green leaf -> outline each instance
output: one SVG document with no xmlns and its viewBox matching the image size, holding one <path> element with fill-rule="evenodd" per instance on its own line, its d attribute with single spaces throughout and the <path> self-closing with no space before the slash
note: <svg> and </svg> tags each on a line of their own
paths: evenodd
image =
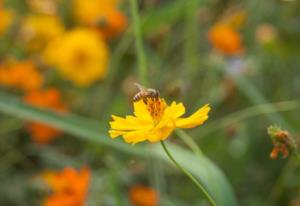
<svg viewBox="0 0 300 206">
<path fill-rule="evenodd" d="M 132 146 L 124 143 L 120 140 L 113 140 L 106 135 L 103 131 L 101 133 L 100 123 L 94 120 L 70 114 L 58 114 L 50 111 L 38 109 L 23 103 L 15 97 L 6 93 L 0 92 L 0 111 L 4 113 L 18 117 L 27 120 L 39 121 L 60 129 L 81 139 L 92 141 L 100 145 L 116 149 L 125 153 L 142 157 L 147 157 L 151 155 L 163 161 L 171 163 L 165 154 L 159 144 L 150 145 L 150 148 L 147 147 L 147 154 L 145 146 Z M 212 163 L 209 159 L 203 156 L 199 157 L 187 150 L 171 143 L 167 143 L 170 151 L 177 161 L 188 170 L 194 174 L 206 188 L 210 193 L 217 203 L 218 206 L 236 206 L 238 205 L 231 187 L 226 178 L 218 167 Z"/>
</svg>

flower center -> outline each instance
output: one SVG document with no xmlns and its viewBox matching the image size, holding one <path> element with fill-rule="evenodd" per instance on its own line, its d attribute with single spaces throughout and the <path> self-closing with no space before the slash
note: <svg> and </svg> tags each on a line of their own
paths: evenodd
<svg viewBox="0 0 300 206">
<path fill-rule="evenodd" d="M 82 65 L 86 64 L 86 61 L 87 63 L 89 57 L 88 55 L 85 51 L 79 50 L 77 51 L 76 51 L 73 58 L 74 62 L 78 65 Z"/>
<path fill-rule="evenodd" d="M 152 117 L 154 124 L 157 124 L 161 119 L 164 113 L 166 106 L 167 106 L 165 100 L 160 98 L 159 98 L 148 97 L 144 99 L 144 103 L 146 104 L 148 112 L 149 112 Z"/>
</svg>

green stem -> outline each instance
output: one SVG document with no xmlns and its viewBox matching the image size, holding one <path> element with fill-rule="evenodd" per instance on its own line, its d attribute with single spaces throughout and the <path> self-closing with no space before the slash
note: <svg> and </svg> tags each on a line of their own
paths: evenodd
<svg viewBox="0 0 300 206">
<path fill-rule="evenodd" d="M 203 154 L 201 150 L 197 144 L 190 135 L 189 135 L 184 131 L 180 129 L 176 129 L 178 130 L 175 130 L 175 132 L 180 139 L 188 146 L 189 146 L 194 153 L 198 156 L 202 156 Z"/>
<path fill-rule="evenodd" d="M 278 202 L 277 201 L 278 199 L 284 190 L 282 187 L 284 186 L 284 184 L 290 175 L 292 170 L 293 171 L 294 171 L 296 166 L 293 158 L 289 158 L 289 159 L 281 171 L 279 177 L 278 176 L 273 186 L 269 196 L 268 199 L 272 203 Z"/>
<path fill-rule="evenodd" d="M 140 20 L 138 12 L 138 7 L 137 0 L 130 0 L 131 10 L 132 17 L 133 21 L 133 28 L 135 40 L 136 53 L 138 61 L 138 67 L 139 77 L 140 83 L 147 86 L 148 82 L 147 81 L 146 74 L 147 76 L 147 63 L 144 52 L 142 38 L 141 27 Z"/>
<path fill-rule="evenodd" d="M 300 155 L 298 151 L 295 151 L 294 154 L 294 155 L 297 160 L 299 164 L 300 162 Z"/>
<path fill-rule="evenodd" d="M 233 113 L 225 116 L 205 125 L 202 130 L 201 132 L 201 137 L 208 135 L 215 131 L 219 129 L 221 129 L 229 125 L 234 123 L 243 121 L 246 119 L 257 116 L 262 115 L 267 115 L 280 112 L 285 111 L 297 110 L 300 109 L 300 100 L 298 99 L 294 99 L 296 100 L 292 100 L 279 102 L 263 104 L 256 105 Z M 198 136 L 194 138 L 196 138 L 200 137 L 200 136 Z"/>
<path fill-rule="evenodd" d="M 163 141 L 160 141 L 163 148 L 165 152 L 169 158 L 175 165 L 179 170 L 181 170 L 184 174 L 188 176 L 193 183 L 202 191 L 209 201 L 213 206 L 217 206 L 216 202 L 214 200 L 208 192 L 194 176 L 188 171 L 179 164 L 173 157 L 167 148 Z"/>
</svg>

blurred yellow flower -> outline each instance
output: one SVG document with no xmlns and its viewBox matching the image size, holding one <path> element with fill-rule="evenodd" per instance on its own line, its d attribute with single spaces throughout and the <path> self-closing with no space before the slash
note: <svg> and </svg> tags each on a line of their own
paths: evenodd
<svg viewBox="0 0 300 206">
<path fill-rule="evenodd" d="M 72 81 L 75 85 L 85 87 L 83 86 L 88 86 L 100 79 L 104 78 L 106 74 L 109 55 L 109 52 L 106 43 L 97 35 L 92 31 L 85 29 L 77 29 L 64 34 L 64 35 L 50 43 L 46 49 L 44 53 L 44 58 L 46 63 L 53 65 L 61 74 L 65 79 Z"/>
<path fill-rule="evenodd" d="M 214 25 L 209 31 L 208 36 L 210 41 L 215 49 L 219 52 L 223 54 L 230 55 L 236 55 L 242 53 L 244 49 L 242 43 L 241 35 L 232 27 L 227 25 L 219 24 Z"/>
<path fill-rule="evenodd" d="M 18 89 L 25 90 L 23 91 L 35 90 L 41 87 L 43 83 L 44 79 L 42 75 L 38 70 L 33 62 L 28 60 L 29 61 L 21 61 L 11 60 L 13 61 L 8 61 L 1 65 L 0 66 L 0 85 L 3 85 L 8 87 L 12 87 Z"/>
<path fill-rule="evenodd" d="M 228 9 L 226 12 L 218 22 L 218 24 L 220 24 L 224 25 L 229 26 L 234 29 L 239 29 L 245 24 L 247 16 L 247 14 L 246 10 L 241 9 L 233 7 L 233 8 Z"/>
<path fill-rule="evenodd" d="M 160 98 L 151 98 L 149 97 L 134 103 L 134 116 L 129 115 L 124 118 L 112 115 L 113 121 L 110 122 L 111 129 L 109 133 L 112 138 L 115 138 L 122 135 L 127 143 L 131 143 L 133 144 L 147 140 L 151 142 L 157 142 L 166 139 L 171 133 L 175 128 L 192 128 L 200 125 L 208 119 L 208 112 L 211 110 L 208 104 L 199 109 L 193 114 L 186 118 L 180 118 L 185 112 L 185 108 L 183 104 L 174 102 L 169 106 L 166 103 L 164 99 Z"/>
<path fill-rule="evenodd" d="M 270 44 L 276 40 L 278 33 L 275 27 L 271 24 L 262 24 L 258 26 L 255 32 L 255 35 L 256 41 L 260 43 L 261 44 L 266 45 Z"/>
<path fill-rule="evenodd" d="M 12 10 L 6 9 L 1 8 L 1 4 L 0 7 L 0 35 L 1 35 L 6 32 L 6 31 L 11 24 L 12 24 L 14 17 L 14 12 Z"/>
<path fill-rule="evenodd" d="M 113 0 L 88 0 L 88 4 L 86 0 L 75 0 L 74 4 L 75 14 L 78 21 L 82 24 L 87 26 L 91 26 L 95 28 L 104 35 L 108 39 L 116 36 L 122 32 L 126 27 L 128 23 L 126 18 L 123 14 L 117 7 L 117 2 L 119 1 Z"/>
<path fill-rule="evenodd" d="M 87 195 L 90 182 L 91 174 L 90 169 L 84 166 L 80 171 L 76 171 L 76 170 L 72 168 L 67 167 L 60 171 L 47 171 L 42 174 L 43 179 L 52 190 L 52 194 L 47 197 L 44 202 L 43 206 L 84 206 L 86 201 L 86 197 Z"/>
<path fill-rule="evenodd" d="M 57 13 L 57 4 L 59 0 L 26 0 L 26 1 L 30 8 L 32 12 L 44 14 L 53 15 Z"/>
<path fill-rule="evenodd" d="M 29 51 L 39 51 L 45 47 L 48 43 L 51 40 L 57 37 L 62 35 L 64 31 L 64 27 L 62 23 L 58 17 L 49 15 L 28 15 L 23 19 L 21 27 L 21 39 L 25 41 L 26 44 Z"/>
</svg>

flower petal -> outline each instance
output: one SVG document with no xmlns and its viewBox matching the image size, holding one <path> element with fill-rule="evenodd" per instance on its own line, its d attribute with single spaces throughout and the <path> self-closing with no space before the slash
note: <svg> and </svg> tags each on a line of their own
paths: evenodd
<svg viewBox="0 0 300 206">
<path fill-rule="evenodd" d="M 156 125 L 156 128 L 170 127 L 174 127 L 176 126 L 175 122 L 178 117 L 182 116 L 185 112 L 185 108 L 183 104 L 181 103 L 177 104 L 176 102 L 172 102 L 172 104 L 165 109 L 164 114 L 158 125 Z"/>
<path fill-rule="evenodd" d="M 146 131 L 148 130 L 141 131 L 143 130 L 137 131 L 133 131 L 127 132 L 123 134 L 124 140 L 128 143 L 137 144 L 135 143 L 141 142 L 147 140 L 153 143 L 166 139 L 174 129 L 174 127 L 165 127 L 163 128 L 151 130 Z"/>
<path fill-rule="evenodd" d="M 176 121 L 176 127 L 183 128 L 192 128 L 201 125 L 204 121 L 208 119 L 208 113 L 210 110 L 211 109 L 207 103 L 206 105 L 201 108 L 195 112 L 195 113 L 190 116 L 186 118 L 178 118 Z"/>
<path fill-rule="evenodd" d="M 141 119 L 148 121 L 152 121 L 152 118 L 148 110 L 147 111 L 147 107 L 143 101 L 144 100 L 141 100 L 137 102 L 134 102 L 134 112 L 135 116 Z"/>
<path fill-rule="evenodd" d="M 173 118 L 171 119 L 175 119 L 181 116 L 185 113 L 185 108 L 183 104 L 181 103 L 177 104 L 176 102 L 172 102 L 172 104 L 166 109 L 165 113 L 171 117 Z"/>
<path fill-rule="evenodd" d="M 113 122 L 112 120 L 110 123 L 111 129 L 116 130 L 138 130 L 148 128 L 152 126 L 148 121 L 132 116 L 126 116 L 126 118 L 118 117 L 119 116 L 112 115 Z"/>
<path fill-rule="evenodd" d="M 154 130 L 151 134 L 147 139 L 151 142 L 154 143 L 159 141 L 164 140 L 168 137 L 169 137 L 169 136 L 174 129 L 174 127 L 165 127 L 158 129 Z"/>
</svg>

